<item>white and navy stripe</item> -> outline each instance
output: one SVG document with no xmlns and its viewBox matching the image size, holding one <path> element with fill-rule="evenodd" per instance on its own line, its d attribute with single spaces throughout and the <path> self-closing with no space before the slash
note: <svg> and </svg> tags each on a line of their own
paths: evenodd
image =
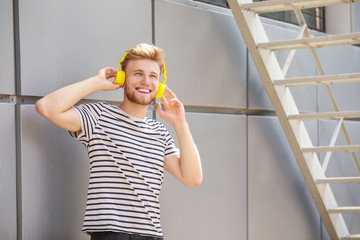
<svg viewBox="0 0 360 240">
<path fill-rule="evenodd" d="M 74 107 L 80 115 L 82 132 L 71 132 L 72 136 L 84 144 L 88 151 L 90 162 L 90 177 L 86 210 L 83 227 L 83 231 L 87 232 L 104 231 L 130 232 L 145 235 L 163 236 L 160 222 L 160 215 L 159 196 L 163 181 L 164 170 L 163 165 L 164 158 L 180 154 L 166 128 L 160 123 L 150 118 L 138 119 L 127 114 L 117 107 L 103 102 L 87 104 Z"/>
</svg>

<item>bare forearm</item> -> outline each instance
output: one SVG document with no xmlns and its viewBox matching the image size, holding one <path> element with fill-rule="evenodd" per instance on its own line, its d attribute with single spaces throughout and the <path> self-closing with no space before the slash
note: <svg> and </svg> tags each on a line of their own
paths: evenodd
<svg viewBox="0 0 360 240">
<path fill-rule="evenodd" d="M 187 183 L 187 185 L 193 186 L 197 186 L 201 184 L 203 178 L 200 157 L 195 143 L 192 136 L 188 125 L 186 121 L 174 125 L 177 136 L 179 144 L 180 152 L 180 167 L 183 178 Z"/>
<path fill-rule="evenodd" d="M 86 80 L 73 84 L 67 86 L 53 92 L 44 97 L 38 101 L 37 106 L 39 113 L 45 117 L 48 115 L 55 113 L 63 113 L 69 109 L 80 100 L 89 95 L 100 90 L 99 80 L 98 82 L 95 76 Z"/>
<path fill-rule="evenodd" d="M 39 114 L 51 121 L 60 127 L 70 131 L 78 131 L 81 129 L 81 125 L 79 117 L 75 110 L 71 107 L 83 98 L 95 92 L 102 90 L 112 91 L 120 88 L 120 84 L 114 84 L 106 79 L 113 78 L 116 74 L 116 69 L 112 68 L 104 68 L 99 71 L 96 76 L 90 78 L 85 80 L 62 88 L 49 94 L 41 99 L 36 104 L 36 109 Z"/>
<path fill-rule="evenodd" d="M 81 131 L 81 124 L 80 119 L 76 111 L 71 107 L 83 98 L 99 90 L 99 86 L 100 81 L 98 81 L 97 77 L 93 77 L 86 80 L 64 87 L 58 90 L 47 95 L 38 101 L 35 106 L 38 113 L 55 124 L 64 129 L 70 131 Z"/>
</svg>

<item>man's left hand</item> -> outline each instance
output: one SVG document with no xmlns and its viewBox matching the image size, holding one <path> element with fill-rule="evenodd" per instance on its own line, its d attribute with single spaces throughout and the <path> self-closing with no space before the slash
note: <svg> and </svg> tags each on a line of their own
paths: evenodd
<svg viewBox="0 0 360 240">
<path fill-rule="evenodd" d="M 183 104 L 179 101 L 174 93 L 166 86 L 165 92 L 166 98 L 162 95 L 161 101 L 164 107 L 165 112 L 162 109 L 160 103 L 157 103 L 157 111 L 160 117 L 174 126 L 174 125 L 178 123 L 182 123 L 186 121 L 185 118 L 185 112 Z"/>
</svg>

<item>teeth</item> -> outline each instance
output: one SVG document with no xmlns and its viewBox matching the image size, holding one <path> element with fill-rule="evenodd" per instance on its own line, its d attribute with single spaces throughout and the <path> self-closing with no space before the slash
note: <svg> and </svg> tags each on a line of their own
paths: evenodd
<svg viewBox="0 0 360 240">
<path fill-rule="evenodd" d="M 136 89 L 140 92 L 145 93 L 150 93 L 150 90 L 146 89 L 138 88 L 140 89 Z"/>
</svg>

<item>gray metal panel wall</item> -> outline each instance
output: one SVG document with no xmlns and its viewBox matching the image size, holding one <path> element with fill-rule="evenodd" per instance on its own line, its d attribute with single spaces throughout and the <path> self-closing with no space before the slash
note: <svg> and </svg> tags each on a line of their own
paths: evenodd
<svg viewBox="0 0 360 240">
<path fill-rule="evenodd" d="M 259 109 L 274 110 L 263 86 L 263 84 L 250 55 L 249 60 L 249 102 L 249 108 L 254 109 Z M 289 68 L 286 78 L 305 76 L 312 76 L 316 75 L 314 64 L 313 64 L 310 52 L 305 50 L 298 50 L 295 54 L 293 61 Z M 287 24 L 280 24 L 275 21 L 264 18 L 262 18 L 266 32 L 269 38 L 269 41 L 274 41 L 282 39 L 295 39 L 298 34 L 299 28 L 295 26 Z M 317 101 L 316 86 L 309 87 L 289 88 L 300 111 L 308 111 L 312 112 L 317 110 Z M 282 68 L 286 60 L 289 51 L 280 51 L 275 53 L 278 59 L 280 67 Z"/>
<path fill-rule="evenodd" d="M 34 0 L 19 0 L 20 11 L 21 85 L 21 95 L 41 96 L 68 84 L 94 76 L 99 69 L 108 66 L 116 67 L 125 51 L 135 44 L 142 42 L 152 43 L 151 9 L 151 0 L 133 0 L 123 1 L 111 0 L 106 2 L 81 0 L 77 1 L 68 0 L 60 1 Z M 94 99 L 120 100 L 119 91 L 109 93 L 100 92 L 88 97 Z"/>
<path fill-rule="evenodd" d="M 189 123 L 203 159 L 204 183 L 198 188 L 186 188 L 167 174 L 161 198 L 162 210 L 162 222 L 166 238 L 173 240 L 180 239 L 259 239 L 320 239 L 320 221 L 291 152 L 275 117 L 248 116 L 248 127 L 245 115 L 228 115 L 228 108 L 272 110 L 261 82 L 251 61 L 247 62 L 246 48 L 235 22 L 228 10 L 206 9 L 203 4 L 185 0 L 167 1 L 132 0 L 122 1 L 110 0 L 106 3 L 95 1 L 73 1 L 19 0 L 21 69 L 21 95 L 27 95 L 32 101 L 56 89 L 92 76 L 101 68 L 107 66 L 115 67 L 126 49 L 139 42 L 150 42 L 155 38 L 155 43 L 165 50 L 169 79 L 168 84 L 185 104 L 200 107 L 199 113 L 187 113 Z M 64 131 L 39 116 L 32 105 L 23 105 L 19 100 L 20 134 L 19 156 L 21 175 L 17 177 L 21 182 L 18 192 L 19 212 L 19 225 L 16 224 L 15 161 L 15 135 L 14 108 L 13 104 L 0 104 L 1 122 L 0 132 L 4 143 L 0 144 L 0 202 L 2 207 L 0 221 L 0 238 L 16 239 L 16 226 L 20 235 L 18 240 L 79 239 L 89 239 L 81 231 L 88 180 L 88 159 L 85 149 Z M 14 94 L 14 74 L 12 0 L 0 1 L 0 30 L 5 34 L 1 35 L 0 94 Z M 342 61 L 328 62 L 329 48 L 319 50 L 322 57 L 326 59 L 326 71 L 358 71 L 359 49 L 348 47 L 335 53 Z M 299 50 L 288 76 L 314 75 L 315 71 L 309 54 Z M 292 92 L 302 111 L 316 111 L 316 88 L 298 88 Z M 358 87 L 349 89 L 340 86 L 335 95 L 344 109 L 357 108 Z M 295 27 L 266 20 L 268 33 L 271 39 L 296 36 Z M 88 98 L 120 101 L 122 93 L 118 91 L 94 94 Z M 352 231 L 359 231 L 359 220 L 346 217 Z M 217 107 L 220 114 L 204 114 L 204 107 Z M 326 142 L 324 130 L 329 125 L 320 124 L 320 140 Z M 327 110 L 326 106 L 320 91 L 320 110 Z M 341 202 L 351 201 L 357 203 L 359 196 L 344 198 Z M 280 61 L 284 61 L 287 52 L 279 54 Z M 346 101 L 349 94 L 355 96 L 355 101 Z M 313 133 L 317 133 L 316 126 L 310 124 Z M 152 16 L 152 3 L 155 3 L 155 15 Z M 152 29 L 152 17 L 155 18 L 155 29 Z M 350 129 L 357 129 L 359 124 L 353 124 Z M 311 136 L 314 143 L 319 136 Z M 335 188 L 337 194 L 343 193 Z M 345 191 L 353 191 L 352 187 Z"/>
<path fill-rule="evenodd" d="M 341 46 L 337 47 L 333 47 L 323 48 L 318 50 L 319 56 L 322 61 L 324 69 L 327 74 L 360 73 L 360 47 L 348 46 Z M 333 91 L 334 96 L 336 100 L 341 111 L 352 111 L 360 109 L 360 94 L 359 96 L 360 83 L 353 83 L 349 84 L 335 84 L 330 86 Z M 333 111 L 330 104 L 327 96 L 323 87 L 319 87 L 319 111 Z"/>
<path fill-rule="evenodd" d="M 0 38 L 0 94 L 15 94 L 14 61 L 14 50 L 13 17 L 13 0 L 2 0 L 0 3 L 0 33 L 1 31 Z"/>
<path fill-rule="evenodd" d="M 291 239 L 295 240 L 312 239 L 320 239 L 320 219 L 314 204 L 295 159 L 279 123 L 277 117 L 255 116 L 248 116 L 248 178 L 249 204 L 248 208 L 249 214 L 249 240 L 278 239 Z M 311 137 L 314 142 L 317 138 L 316 133 L 316 124 L 311 124 L 306 126 L 313 133 Z"/>
<path fill-rule="evenodd" d="M 78 143 L 65 131 L 46 120 L 37 114 L 33 105 L 20 105 L 21 139 L 21 194 L 22 198 L 20 199 L 22 208 L 21 219 L 22 227 L 21 231 L 22 235 L 22 240 L 73 239 L 88 239 L 88 236 L 81 232 L 82 222 L 84 216 L 89 170 L 89 165 L 86 150 L 80 143 Z"/>
<path fill-rule="evenodd" d="M 356 3 L 352 3 L 354 16 L 351 17 L 353 17 L 352 22 L 353 26 L 351 27 L 353 27 L 352 31 L 355 32 L 360 32 L 360 3 L 358 2 Z"/>
<path fill-rule="evenodd" d="M 334 152 L 331 156 L 326 173 L 326 177 L 343 177 L 358 176 L 354 165 L 349 153 L 343 152 Z M 331 184 L 330 186 L 333 191 L 339 206 L 360 206 L 360 184 Z M 332 137 L 335 128 L 337 124 L 337 121 L 325 120 L 327 121 L 320 121 L 319 127 L 320 145 L 328 145 Z M 353 214 L 343 214 L 346 223 L 351 234 L 360 234 L 360 214 L 357 213 Z M 360 122 L 356 121 L 345 121 L 345 124 L 348 130 L 351 141 L 355 145 L 360 145 L 360 137 L 359 133 L 360 127 Z M 342 133 L 340 132 L 337 138 L 335 145 L 346 145 Z M 325 153 L 321 153 L 321 159 L 324 159 Z M 357 155 L 359 157 L 358 152 Z"/>
<path fill-rule="evenodd" d="M 15 126 L 15 109 L 14 104 L 4 103 L 0 103 L 0 114 L 1 118 L 0 137 L 0 239 L 5 240 L 9 240 L 16 239 L 16 232 L 17 229 L 16 224 L 16 171 Z"/>
<path fill-rule="evenodd" d="M 167 83 L 169 87 L 174 89 L 178 97 L 187 105 L 234 108 L 246 108 L 246 48 L 236 24 L 229 10 L 229 14 L 221 14 L 193 7 L 165 1 L 155 1 L 155 43 L 165 50 L 167 71 L 169 79 Z"/>
<path fill-rule="evenodd" d="M 185 240 L 206 239 L 210 240 L 225 239 L 247 240 L 247 169 L 246 117 L 242 115 L 207 114 L 195 113 L 186 113 L 188 122 L 202 159 L 204 178 L 201 187 L 190 188 L 183 185 L 170 174 L 166 174 L 161 195 L 161 221 L 166 239 L 177 240 Z M 172 137 L 177 138 L 171 126 L 168 127 Z"/>
</svg>

